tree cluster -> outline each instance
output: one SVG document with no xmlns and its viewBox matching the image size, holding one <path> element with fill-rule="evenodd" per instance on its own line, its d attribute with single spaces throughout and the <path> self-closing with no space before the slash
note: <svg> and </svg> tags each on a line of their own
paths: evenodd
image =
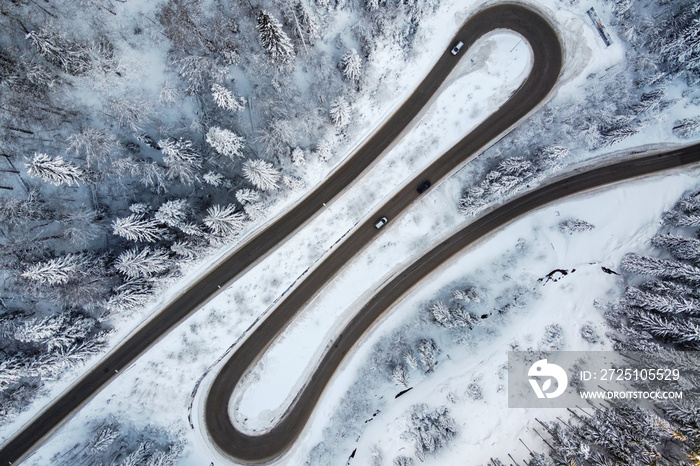
<svg viewBox="0 0 700 466">
<path fill-rule="evenodd" d="M 183 447 L 180 441 L 173 439 L 171 433 L 161 428 L 150 425 L 139 429 L 134 425 L 117 421 L 114 416 L 103 419 L 92 420 L 85 428 L 87 436 L 83 441 L 69 449 L 57 453 L 52 459 L 52 464 L 63 466 L 82 464 L 118 464 L 124 466 L 175 466 L 182 455 Z"/>
<path fill-rule="evenodd" d="M 680 380 L 640 381 L 634 384 L 638 389 L 649 390 L 683 391 L 683 399 L 666 402 L 658 401 L 650 405 L 612 400 L 607 406 L 593 406 L 584 410 L 571 411 L 572 417 L 568 423 L 558 422 L 542 424 L 550 450 L 545 454 L 534 453 L 528 465 L 562 464 L 602 465 L 613 464 L 684 464 L 700 447 L 700 406 L 697 401 L 700 393 L 700 368 L 695 351 L 700 347 L 700 293 L 697 286 L 700 276 L 695 265 L 698 255 L 698 240 L 687 233 L 697 234 L 697 229 L 680 220 L 695 215 L 700 211 L 697 194 L 680 199 L 670 211 L 664 214 L 666 228 L 676 228 L 677 231 L 658 233 L 650 240 L 653 246 L 674 258 L 664 259 L 630 253 L 623 257 L 621 266 L 630 282 L 621 298 L 606 314 L 606 320 L 612 331 L 607 335 L 613 339 L 615 349 L 621 351 L 639 351 L 644 353 L 643 367 L 672 367 L 680 370 Z"/>
</svg>

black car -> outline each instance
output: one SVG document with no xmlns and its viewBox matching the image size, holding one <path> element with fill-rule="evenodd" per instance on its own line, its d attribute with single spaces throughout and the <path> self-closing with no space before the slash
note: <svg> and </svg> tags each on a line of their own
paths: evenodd
<svg viewBox="0 0 700 466">
<path fill-rule="evenodd" d="M 418 193 L 423 193 L 431 186 L 431 182 L 429 180 L 425 180 L 417 189 Z"/>
</svg>

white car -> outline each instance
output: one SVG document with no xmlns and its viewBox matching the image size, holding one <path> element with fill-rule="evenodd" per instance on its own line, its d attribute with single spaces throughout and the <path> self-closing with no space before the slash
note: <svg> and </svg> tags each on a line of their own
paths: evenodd
<svg viewBox="0 0 700 466">
<path fill-rule="evenodd" d="M 382 228 L 388 221 L 386 217 L 381 217 L 375 224 L 375 228 L 378 229 Z"/>
<path fill-rule="evenodd" d="M 451 51 L 452 55 L 457 55 L 463 46 L 465 44 L 461 41 L 459 41 L 452 49 Z"/>
</svg>

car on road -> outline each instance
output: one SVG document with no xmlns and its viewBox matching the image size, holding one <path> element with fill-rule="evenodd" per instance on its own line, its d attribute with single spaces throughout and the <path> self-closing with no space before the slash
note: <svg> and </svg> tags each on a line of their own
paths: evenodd
<svg viewBox="0 0 700 466">
<path fill-rule="evenodd" d="M 452 55 L 457 55 L 463 46 L 465 44 L 461 41 L 459 41 L 452 49 L 451 51 Z"/>
<path fill-rule="evenodd" d="M 375 228 L 378 229 L 382 228 L 388 221 L 386 217 L 381 217 L 375 224 Z"/>
<path fill-rule="evenodd" d="M 426 180 L 417 188 L 417 192 L 421 194 L 425 192 L 431 185 L 431 182 L 428 180 Z"/>
</svg>

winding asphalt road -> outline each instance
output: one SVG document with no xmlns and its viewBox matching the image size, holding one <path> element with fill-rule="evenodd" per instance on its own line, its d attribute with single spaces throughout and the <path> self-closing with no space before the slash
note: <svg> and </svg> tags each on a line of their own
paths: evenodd
<svg viewBox="0 0 700 466">
<path fill-rule="evenodd" d="M 99 391 L 122 369 L 129 365 L 163 336 L 234 280 L 269 254 L 316 215 L 324 203 L 328 203 L 372 165 L 382 153 L 400 134 L 430 99 L 457 63 L 458 57 L 452 56 L 447 49 L 426 77 L 406 101 L 367 141 L 360 149 L 312 192 L 276 221 L 272 222 L 260 233 L 244 242 L 236 251 L 172 301 L 158 314 L 142 326 L 56 400 L 4 444 L 0 450 L 0 465 L 15 463 L 21 459 L 58 426 Z M 530 111 L 549 93 L 559 74 L 562 58 L 558 38 L 547 21 L 530 9 L 517 5 L 506 4 L 489 8 L 477 14 L 466 23 L 457 36 L 468 47 L 482 35 L 495 29 L 504 28 L 520 32 L 529 42 L 534 52 L 535 64 L 529 78 L 504 106 L 473 132 L 476 136 L 458 145 L 461 149 L 450 151 L 421 175 L 421 179 L 429 178 L 436 182 L 451 171 L 469 155 L 475 153 Z M 399 202 L 395 205 L 396 197 L 383 209 L 386 215 L 393 217 L 418 196 L 414 186 L 408 186 L 398 194 Z M 217 435 L 213 429 L 219 445 L 229 445 L 230 440 Z M 276 312 L 265 321 L 279 320 Z M 371 226 L 369 222 L 359 230 L 368 230 Z"/>
<path fill-rule="evenodd" d="M 280 456 L 292 445 L 303 429 L 322 392 L 348 352 L 387 309 L 416 284 L 456 254 L 517 218 L 547 204 L 584 191 L 662 171 L 700 163 L 700 143 L 668 152 L 658 153 L 594 168 L 565 177 L 522 195 L 481 216 L 411 264 L 388 282 L 365 304 L 342 331 L 331 348 L 324 355 L 310 378 L 301 389 L 282 419 L 272 430 L 257 436 L 248 435 L 237 430 L 232 424 L 228 415 L 228 407 L 234 387 L 247 370 L 237 356 L 243 347 L 229 360 L 238 362 L 226 366 L 215 380 L 206 403 L 206 419 L 209 432 L 220 450 L 239 461 L 250 463 L 262 463 Z M 265 348 L 270 342 L 254 339 L 252 352 Z"/>
<path fill-rule="evenodd" d="M 418 198 L 417 186 L 427 178 L 434 183 L 442 179 L 514 125 L 547 97 L 557 81 L 562 67 L 562 51 L 558 36 L 548 21 L 535 11 L 518 4 L 501 4 L 484 9 L 473 15 L 462 27 L 454 39 L 464 41 L 462 55 L 483 35 L 497 29 L 508 29 L 518 33 L 529 42 L 533 55 L 533 67 L 525 81 L 503 106 L 395 194 L 376 214 L 361 225 L 312 271 L 245 340 L 225 363 L 212 384 L 205 403 L 205 423 L 213 442 L 222 453 L 240 461 L 258 463 L 269 461 L 284 453 L 302 431 L 323 389 L 344 356 L 383 310 L 415 282 L 404 281 L 392 282 L 391 289 L 381 291 L 370 303 L 371 307 L 362 310 L 334 343 L 333 348 L 325 355 L 316 371 L 301 390 L 280 422 L 271 430 L 261 435 L 249 435 L 235 428 L 228 414 L 228 406 L 234 388 L 300 310 L 349 260 L 378 234 L 374 224 L 378 216 L 395 218 Z M 458 60 L 447 49 L 407 104 L 415 98 L 426 102 Z M 423 258 L 415 265 L 420 273 L 426 271 L 425 265 L 436 266 L 440 263 L 428 258 Z M 420 276 L 411 272 L 410 279 L 416 279 Z M 392 141 L 381 139 L 385 146 Z M 395 118 L 401 118 L 402 107 Z M 450 254 L 461 248 L 452 248 Z"/>
</svg>

